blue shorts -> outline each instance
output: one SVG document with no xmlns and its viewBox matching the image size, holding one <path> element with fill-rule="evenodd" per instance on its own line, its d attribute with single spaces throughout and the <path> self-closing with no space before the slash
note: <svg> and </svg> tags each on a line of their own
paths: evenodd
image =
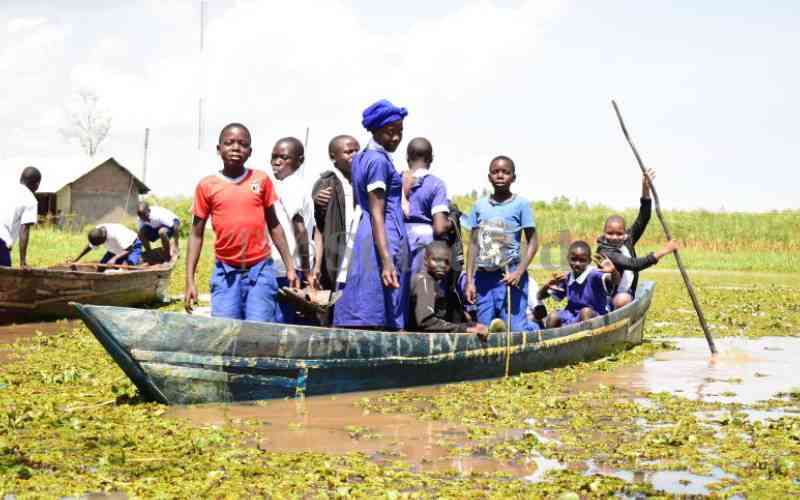
<svg viewBox="0 0 800 500">
<path fill-rule="evenodd" d="M 276 317 L 276 301 L 278 288 L 272 259 L 266 259 L 246 269 L 242 269 L 231 266 L 218 260 L 215 265 L 211 278 L 211 316 L 216 317 L 266 322 L 274 322 Z"/>
<path fill-rule="evenodd" d="M 508 322 L 507 289 L 506 285 L 500 282 L 504 274 L 504 270 L 488 271 L 478 269 L 475 274 L 475 283 L 477 294 L 477 321 L 482 324 L 487 325 L 496 317 Z M 537 324 L 527 319 L 528 294 L 528 273 L 524 272 L 521 277 L 519 284 L 511 289 L 511 320 L 510 325 L 512 331 L 535 331 L 539 329 Z"/>
<path fill-rule="evenodd" d="M 11 253 L 4 240 L 0 239 L 0 266 L 11 267 L 12 263 L 11 258 Z"/>
<path fill-rule="evenodd" d="M 175 232 L 175 228 L 177 227 L 179 222 L 178 219 L 175 219 L 172 226 L 167 226 L 163 225 L 156 228 L 146 224 L 141 227 L 141 233 L 145 238 L 148 242 L 152 242 L 156 241 L 161 238 L 158 233 L 162 227 L 167 229 L 167 237 L 172 238 Z"/>
<path fill-rule="evenodd" d="M 580 322 L 580 312 L 574 312 L 567 309 L 557 311 L 557 314 L 561 321 L 561 325 L 563 326 Z"/>
<path fill-rule="evenodd" d="M 142 242 L 137 238 L 131 247 L 127 249 L 130 252 L 125 259 L 124 264 L 133 266 L 138 265 L 142 263 Z M 100 262 L 102 263 L 106 263 L 113 259 L 116 254 L 110 252 L 106 252 Z"/>
</svg>

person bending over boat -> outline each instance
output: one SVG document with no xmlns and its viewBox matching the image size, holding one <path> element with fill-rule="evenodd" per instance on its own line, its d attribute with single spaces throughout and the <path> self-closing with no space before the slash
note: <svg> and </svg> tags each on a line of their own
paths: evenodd
<svg viewBox="0 0 800 500">
<path fill-rule="evenodd" d="M 28 269 L 27 258 L 27 252 L 31 226 L 38 222 L 38 203 L 34 193 L 38 190 L 41 180 L 41 173 L 37 168 L 30 166 L 22 170 L 19 183 L 14 183 L 9 190 L 4 192 L 0 201 L 0 266 L 12 267 L 11 250 L 15 242 L 19 239 L 20 268 Z"/>
<path fill-rule="evenodd" d="M 150 243 L 160 239 L 162 246 L 162 251 L 167 261 L 174 257 L 177 258 L 179 251 L 179 240 L 180 220 L 173 212 L 165 208 L 157 206 L 151 206 L 146 202 L 140 202 L 137 207 L 138 223 L 139 228 L 138 235 L 143 244 L 145 251 L 150 251 Z"/>
<path fill-rule="evenodd" d="M 671 240 L 661 249 L 642 257 L 636 257 L 635 245 L 644 233 L 651 216 L 651 197 L 648 176 L 651 180 L 655 175 L 654 170 L 650 169 L 647 176 L 643 175 L 641 191 L 640 208 L 636 219 L 633 225 L 627 230 L 624 217 L 620 215 L 613 215 L 607 218 L 602 235 L 598 238 L 597 252 L 605 254 L 622 274 L 620 282 L 612 294 L 612 307 L 616 309 L 624 306 L 633 300 L 638 282 L 639 272 L 656 264 L 662 257 L 671 253 L 678 249 L 678 245 L 675 240 Z"/>
<path fill-rule="evenodd" d="M 211 315 L 215 317 L 261 321 L 274 321 L 276 312 L 277 283 L 271 257 L 271 248 L 266 238 L 265 221 L 273 242 L 286 266 L 287 279 L 292 286 L 299 286 L 282 227 L 278 221 L 274 205 L 276 198 L 272 182 L 265 172 L 244 167 L 252 152 L 250 131 L 243 124 L 233 123 L 223 127 L 218 140 L 217 151 L 223 163 L 222 170 L 201 180 L 196 188 L 192 209 L 193 219 L 188 243 L 184 307 L 191 314 L 198 297 L 195 281 L 195 272 L 202 248 L 206 222 L 210 216 L 216 239 L 214 248 L 216 261 L 211 278 Z"/>
<path fill-rule="evenodd" d="M 507 156 L 498 156 L 490 162 L 488 178 L 494 189 L 493 194 L 476 202 L 465 226 L 471 230 L 470 244 L 467 263 L 467 281 L 465 293 L 468 303 L 477 305 L 476 320 L 480 323 L 489 324 L 497 317 L 509 323 L 513 331 L 534 331 L 539 329 L 538 325 L 527 319 L 529 277 L 527 269 L 539 248 L 532 208 L 528 200 L 511 192 L 511 186 L 516 179 L 515 163 Z M 507 287 L 511 287 L 511 318 L 508 318 Z M 523 232 L 527 243 L 525 255 L 521 255 L 521 241 Z"/>
<path fill-rule="evenodd" d="M 403 206 L 411 253 L 411 271 L 412 275 L 422 270 L 426 246 L 435 239 L 444 239 L 451 223 L 448 218 L 449 207 L 445 182 L 430 173 L 430 167 L 433 161 L 433 151 L 431 143 L 425 138 L 419 137 L 411 140 L 407 147 L 407 160 L 409 169 L 403 173 L 403 190 L 404 198 L 408 202 Z"/>
<path fill-rule="evenodd" d="M 355 203 L 352 185 L 352 158 L 360 148 L 358 141 L 350 135 L 338 135 L 331 140 L 328 147 L 329 157 L 333 164 L 333 168 L 322 173 L 312 188 L 312 195 L 314 200 L 316 228 L 314 238 L 317 255 L 314 268 L 314 272 L 322 288 L 328 290 L 336 290 L 342 288 L 346 282 L 348 255 L 352 253 L 352 239 L 348 240 L 348 235 L 353 234 L 359 221 L 361 210 Z"/>
<path fill-rule="evenodd" d="M 438 332 L 468 332 L 483 335 L 487 334 L 487 326 L 466 321 L 463 310 L 463 304 L 453 288 L 447 283 L 447 278 L 451 268 L 451 249 L 444 241 L 434 241 L 425 247 L 423 263 L 424 269 L 412 277 L 410 291 L 410 303 L 408 327 L 409 331 Z"/>
<path fill-rule="evenodd" d="M 142 264 L 142 243 L 135 232 L 121 224 L 109 223 L 99 225 L 88 233 L 88 244 L 72 262 L 77 262 L 88 253 L 99 246 L 104 245 L 107 251 L 100 262 L 116 265 L 120 264 L 134 266 Z"/>
<path fill-rule="evenodd" d="M 301 282 L 306 278 L 311 288 L 318 288 L 317 276 L 311 272 L 315 258 L 315 248 L 312 240 L 315 227 L 313 205 L 310 188 L 304 181 L 302 173 L 298 172 L 304 161 L 304 146 L 297 138 L 288 137 L 277 140 L 271 154 L 271 165 L 275 181 L 276 196 L 275 208 L 279 222 L 284 229 L 288 249 L 293 258 L 293 263 L 298 278 Z M 285 302 L 279 302 L 275 322 L 294 324 L 298 319 L 295 305 Z M 275 260 L 279 288 L 289 286 L 284 262 Z"/>
<path fill-rule="evenodd" d="M 341 297 L 334 307 L 334 325 L 338 327 L 351 327 L 396 330 L 404 329 L 408 304 L 409 266 L 409 245 L 401 205 L 402 180 L 389 155 L 396 150 L 402 140 L 403 120 L 408 113 L 406 109 L 395 106 L 387 100 L 379 100 L 364 110 L 362 124 L 373 136 L 365 149 L 354 156 L 352 164 L 354 196 L 362 212 L 355 238 L 352 259 L 348 269 L 347 282 Z"/>
<path fill-rule="evenodd" d="M 562 310 L 552 312 L 545 318 L 545 327 L 552 328 L 587 320 L 609 312 L 609 295 L 619 283 L 620 275 L 611 260 L 601 254 L 596 254 L 595 259 L 599 269 L 590 265 L 592 258 L 589 244 L 580 240 L 572 243 L 569 248 L 568 257 L 571 273 L 557 273 L 538 291 L 538 298 L 543 301 L 548 295 L 559 301 L 567 298 L 567 306 Z"/>
</svg>

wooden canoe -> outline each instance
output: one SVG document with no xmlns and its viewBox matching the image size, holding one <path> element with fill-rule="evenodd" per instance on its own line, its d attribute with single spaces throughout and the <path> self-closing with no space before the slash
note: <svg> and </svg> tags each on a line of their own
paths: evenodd
<svg viewBox="0 0 800 500">
<path fill-rule="evenodd" d="M 83 320 L 98 340 L 146 398 L 166 404 L 226 402 L 392 388 L 461 381 L 503 376 L 505 368 L 506 338 L 505 333 L 491 334 L 485 343 L 472 333 L 404 333 L 354 330 L 275 324 L 192 316 L 185 314 L 126 308 L 74 304 Z M 621 309 L 583 323 L 531 333 L 517 332 L 512 334 L 510 369 L 512 374 L 540 370 L 601 357 L 642 342 L 645 317 L 653 297 L 654 283 L 641 283 L 636 301 Z"/>
<path fill-rule="evenodd" d="M 76 301 L 88 304 L 123 306 L 141 305 L 161 301 L 166 297 L 170 276 L 176 261 L 158 263 L 158 257 L 148 253 L 147 260 L 156 264 L 137 266 L 107 266 L 97 263 L 64 264 L 47 268 L 24 270 L 17 268 L 0 267 L 0 322 L 15 322 L 36 319 L 53 319 L 77 316 L 76 310 L 68 304 Z"/>
</svg>

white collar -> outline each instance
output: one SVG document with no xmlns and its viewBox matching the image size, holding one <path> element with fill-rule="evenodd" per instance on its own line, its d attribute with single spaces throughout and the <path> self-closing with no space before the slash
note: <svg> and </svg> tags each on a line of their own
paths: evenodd
<svg viewBox="0 0 800 500">
<path fill-rule="evenodd" d="M 392 153 L 388 152 L 384 147 L 371 138 L 368 143 L 365 149 L 379 151 L 384 153 L 391 157 Z"/>
<path fill-rule="evenodd" d="M 339 169 L 334 166 L 334 167 L 329 170 L 334 173 L 334 174 L 343 185 L 344 186 L 351 186 L 350 182 Z"/>
<path fill-rule="evenodd" d="M 430 173 L 428 169 L 426 168 L 419 168 L 419 169 L 412 171 L 412 176 L 417 179 L 420 179 L 425 177 L 426 176 Z"/>
<path fill-rule="evenodd" d="M 578 284 L 582 284 L 586 280 L 588 276 L 595 267 L 590 264 L 578 277 L 574 277 L 574 272 L 570 272 L 570 283 L 574 282 Z"/>
</svg>

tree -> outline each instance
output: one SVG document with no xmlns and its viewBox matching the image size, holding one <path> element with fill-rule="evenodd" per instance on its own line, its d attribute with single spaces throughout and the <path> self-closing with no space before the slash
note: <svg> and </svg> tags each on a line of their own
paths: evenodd
<svg viewBox="0 0 800 500">
<path fill-rule="evenodd" d="M 85 89 L 79 91 L 73 104 L 68 111 L 68 126 L 60 130 L 66 140 L 71 141 L 77 140 L 82 150 L 91 158 L 95 155 L 101 143 L 108 137 L 111 126 L 111 118 L 99 105 L 99 98 L 94 91 Z"/>
</svg>

